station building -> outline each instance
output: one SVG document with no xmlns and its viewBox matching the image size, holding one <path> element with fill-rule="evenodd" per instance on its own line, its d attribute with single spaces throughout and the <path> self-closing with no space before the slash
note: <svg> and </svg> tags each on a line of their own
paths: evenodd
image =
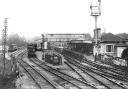
<svg viewBox="0 0 128 89">
<path fill-rule="evenodd" d="M 82 39 L 86 38 L 87 34 L 76 34 L 78 33 L 74 34 L 68 34 L 70 33 L 66 34 L 53 34 L 47 33 L 49 34 L 42 34 L 42 38 L 41 39 L 36 41 L 36 43 L 39 45 L 37 46 L 41 48 L 41 45 L 43 45 L 42 42 L 47 45 L 50 45 L 56 47 L 67 47 L 68 44 L 71 40 Z"/>
<path fill-rule="evenodd" d="M 107 34 L 103 34 L 100 39 L 99 48 L 99 54 L 100 54 L 102 58 L 109 57 L 114 57 L 123 58 L 127 58 L 128 57 L 127 52 L 128 54 L 128 39 L 125 39 L 111 33 L 105 33 Z M 94 51 L 93 51 L 95 55 L 96 50 L 95 52 L 95 46 L 94 48 Z"/>
</svg>

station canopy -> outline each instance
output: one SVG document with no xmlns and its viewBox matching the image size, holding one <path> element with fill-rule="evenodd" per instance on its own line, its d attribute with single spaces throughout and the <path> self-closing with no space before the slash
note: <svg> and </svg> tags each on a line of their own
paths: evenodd
<svg viewBox="0 0 128 89">
<path fill-rule="evenodd" d="M 70 44 L 71 43 L 92 43 L 92 40 L 90 39 L 80 38 L 76 40 L 71 40 Z"/>
</svg>

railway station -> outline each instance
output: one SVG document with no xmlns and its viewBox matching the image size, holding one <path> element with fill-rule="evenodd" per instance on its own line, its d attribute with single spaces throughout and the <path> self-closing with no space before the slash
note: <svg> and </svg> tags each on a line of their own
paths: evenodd
<svg viewBox="0 0 128 89">
<path fill-rule="evenodd" d="M 39 37 L 30 41 L 25 40 L 24 38 L 22 39 L 16 35 L 9 38 L 7 32 L 8 18 L 4 18 L 4 28 L 2 32 L 2 38 L 0 46 L 0 89 L 128 89 L 128 38 L 120 36 L 121 35 L 116 35 L 112 33 L 107 33 L 102 31 L 103 29 L 98 26 L 98 19 L 101 15 L 101 0 L 96 0 L 96 4 L 90 4 L 91 17 L 94 17 L 95 27 L 92 31 L 93 31 L 93 37 L 88 33 L 40 33 Z"/>
</svg>

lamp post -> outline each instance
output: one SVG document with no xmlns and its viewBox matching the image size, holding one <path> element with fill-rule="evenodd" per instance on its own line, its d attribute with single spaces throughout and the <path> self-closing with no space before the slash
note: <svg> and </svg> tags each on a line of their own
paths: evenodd
<svg viewBox="0 0 128 89">
<path fill-rule="evenodd" d="M 45 56 L 44 45 L 45 39 L 44 41 L 45 37 L 44 39 L 44 34 L 42 34 L 42 51 L 43 55 L 42 53 L 42 59 L 45 60 Z"/>
<path fill-rule="evenodd" d="M 99 33 L 101 33 L 101 29 L 97 27 L 97 20 L 98 18 L 101 14 L 101 7 L 100 9 L 101 4 L 101 0 L 92 0 L 94 1 L 93 4 L 92 3 L 90 7 L 91 11 L 91 16 L 94 17 L 95 21 L 95 25 L 94 34 L 94 39 L 95 43 L 94 50 L 95 59 L 96 61 L 96 56 L 100 55 L 99 54 L 99 43 L 101 34 Z"/>
</svg>

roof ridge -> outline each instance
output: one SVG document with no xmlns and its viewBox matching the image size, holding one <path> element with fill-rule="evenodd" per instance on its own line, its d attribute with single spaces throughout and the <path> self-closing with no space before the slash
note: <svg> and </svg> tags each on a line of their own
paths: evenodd
<svg viewBox="0 0 128 89">
<path fill-rule="evenodd" d="M 115 42 L 114 41 L 118 42 L 116 41 L 121 41 L 126 40 L 112 33 L 107 33 L 101 36 L 101 41 L 104 41 L 102 42 L 107 41 L 113 42 L 111 41 Z"/>
</svg>

